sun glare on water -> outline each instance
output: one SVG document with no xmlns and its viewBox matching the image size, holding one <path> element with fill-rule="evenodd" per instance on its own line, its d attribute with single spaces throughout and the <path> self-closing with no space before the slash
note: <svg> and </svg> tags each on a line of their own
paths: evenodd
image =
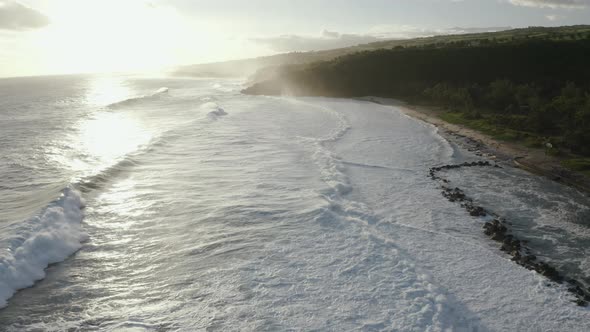
<svg viewBox="0 0 590 332">
<path fill-rule="evenodd" d="M 131 89 L 126 84 L 123 78 L 119 76 L 105 75 L 101 75 L 95 77 L 90 81 L 86 95 L 86 102 L 90 105 L 98 107 L 103 107 L 133 97 Z"/>
<path fill-rule="evenodd" d="M 86 100 L 92 111 L 88 115 L 81 118 L 67 139 L 70 152 L 56 160 L 77 173 L 81 177 L 92 175 L 114 165 L 130 154 L 134 153 L 150 143 L 154 136 L 154 132 L 145 125 L 141 118 L 141 113 L 119 109 L 113 110 L 107 107 L 109 104 L 119 102 L 132 96 L 132 91 L 120 76 L 101 75 L 95 77 L 88 82 L 88 88 L 86 94 Z"/>
<path fill-rule="evenodd" d="M 80 136 L 79 141 L 80 145 L 79 148 L 85 154 L 99 160 L 108 162 L 114 161 L 128 153 L 135 151 L 141 146 L 148 143 L 151 137 L 150 133 L 141 126 L 140 122 L 129 115 L 121 113 L 101 112 L 92 118 L 81 123 L 79 128 Z"/>
</svg>

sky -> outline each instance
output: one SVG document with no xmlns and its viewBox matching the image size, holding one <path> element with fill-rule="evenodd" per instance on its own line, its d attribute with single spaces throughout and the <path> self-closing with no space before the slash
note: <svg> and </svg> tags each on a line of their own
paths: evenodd
<svg viewBox="0 0 590 332">
<path fill-rule="evenodd" d="M 97 72 L 130 71 L 153 71 L 177 65 L 222 61 L 294 51 L 308 51 L 342 47 L 386 39 L 408 38 L 441 34 L 492 31 L 514 27 L 590 24 L 590 0 L 283 0 L 4 0 L 0 0 L 0 77 Z"/>
</svg>

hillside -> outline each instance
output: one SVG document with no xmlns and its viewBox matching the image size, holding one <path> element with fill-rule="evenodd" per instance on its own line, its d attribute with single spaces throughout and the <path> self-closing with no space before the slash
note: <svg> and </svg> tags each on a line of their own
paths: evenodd
<svg viewBox="0 0 590 332">
<path fill-rule="evenodd" d="M 437 45 L 441 47 L 458 43 L 479 43 L 486 40 L 500 43 L 520 40 L 541 39 L 561 40 L 568 39 L 575 39 L 590 35 L 590 25 L 579 25 L 577 26 L 555 27 L 533 27 L 492 32 L 452 35 L 445 35 L 420 38 L 397 40 L 388 40 L 350 47 L 325 51 L 309 52 L 297 52 L 250 59 L 213 63 L 183 66 L 176 69 L 175 74 L 185 76 L 208 77 L 248 77 L 265 68 L 261 75 L 256 75 L 256 79 L 267 78 L 274 67 L 293 64 L 306 64 L 321 61 L 331 60 L 338 57 L 359 52 L 383 49 L 391 49 L 397 47 L 413 47 L 427 45 Z"/>
<path fill-rule="evenodd" d="M 449 113 L 445 115 L 451 121 L 468 123 L 485 131 L 493 131 L 512 138 L 525 140 L 532 145 L 539 146 L 549 139 L 554 143 L 556 152 L 577 154 L 590 156 L 590 67 L 587 62 L 590 57 L 590 35 L 577 33 L 575 38 L 512 38 L 507 41 L 464 41 L 444 44 L 436 44 L 361 52 L 340 57 L 332 60 L 304 65 L 285 66 L 246 89 L 244 93 L 275 95 L 285 94 L 313 96 L 355 97 L 368 96 L 389 97 L 412 101 L 424 102 L 447 109 Z"/>
</svg>

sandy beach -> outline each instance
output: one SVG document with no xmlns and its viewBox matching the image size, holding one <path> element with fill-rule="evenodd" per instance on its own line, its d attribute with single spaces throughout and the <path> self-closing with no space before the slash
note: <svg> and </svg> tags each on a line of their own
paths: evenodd
<svg viewBox="0 0 590 332">
<path fill-rule="evenodd" d="M 590 194 L 590 180 L 584 175 L 562 167 L 560 158 L 545 154 L 545 150 L 527 147 L 521 144 L 497 140 L 485 134 L 461 125 L 449 123 L 441 119 L 438 115 L 442 110 L 433 107 L 411 104 L 399 100 L 377 97 L 367 97 L 361 99 L 381 104 L 396 106 L 405 114 L 436 126 L 441 130 L 441 134 L 447 139 L 462 145 L 467 145 L 468 149 L 476 154 L 489 159 L 508 162 L 514 166 L 576 188 Z"/>
</svg>

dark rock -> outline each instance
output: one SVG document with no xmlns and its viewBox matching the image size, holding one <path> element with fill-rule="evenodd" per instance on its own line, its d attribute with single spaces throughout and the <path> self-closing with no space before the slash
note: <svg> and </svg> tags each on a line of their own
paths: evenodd
<svg viewBox="0 0 590 332">
<path fill-rule="evenodd" d="M 452 202 L 465 200 L 466 197 L 464 193 L 459 188 L 451 189 L 447 187 L 443 187 L 443 193 L 442 191 L 443 196 L 447 198 L 448 200 Z"/>
<path fill-rule="evenodd" d="M 482 216 L 486 216 L 487 214 L 483 208 L 478 206 L 468 206 L 467 209 L 470 215 L 475 217 Z"/>
<path fill-rule="evenodd" d="M 521 260 L 524 264 L 529 264 L 535 261 L 536 260 L 536 256 L 532 255 L 525 255 L 527 256 L 523 256 Z"/>
<path fill-rule="evenodd" d="M 522 265 L 521 262 L 522 257 L 521 256 L 519 252 L 515 252 L 511 260 L 515 262 L 517 262 L 517 263 Z"/>
<path fill-rule="evenodd" d="M 529 241 L 517 239 L 513 234 L 508 234 L 511 223 L 502 218 L 498 218 L 487 222 L 483 225 L 484 233 L 493 240 L 502 243 L 501 250 L 512 256 L 511 260 L 529 270 L 533 270 L 554 282 L 560 284 L 564 282 L 564 277 L 560 275 L 556 268 L 544 262 L 538 262 L 536 256 L 531 254 L 531 250 L 525 246 Z M 441 187 L 443 196 L 452 202 L 461 202 L 461 207 L 465 208 L 470 215 L 476 217 L 486 216 L 489 213 L 482 207 L 474 205 L 472 199 L 466 196 L 464 192 L 459 188 L 451 188 L 443 185 Z M 567 279 L 568 291 L 576 296 L 576 303 L 580 306 L 588 306 L 590 302 L 590 288 L 586 289 L 577 281 L 573 279 Z M 462 167 L 487 166 L 493 165 L 488 161 L 479 161 L 477 162 L 468 162 L 458 165 L 447 165 L 429 168 L 429 176 L 434 180 L 440 180 L 445 183 L 449 183 L 449 180 L 439 177 L 436 173 L 442 170 L 454 169 Z M 498 164 L 494 164 L 493 167 L 497 168 L 501 168 Z M 547 283 L 550 288 L 555 284 Z"/>
<path fill-rule="evenodd" d="M 512 256 L 514 252 L 519 253 L 520 256 L 519 249 L 521 249 L 517 246 L 513 245 L 512 241 L 506 238 L 510 236 L 511 235 L 507 235 L 505 236 L 504 237 L 503 244 L 501 248 L 501 250 L 512 254 Z"/>
<path fill-rule="evenodd" d="M 492 240 L 504 243 L 501 249 L 507 252 L 510 252 L 515 250 L 519 250 L 520 246 L 519 242 L 517 240 L 513 240 L 513 235 L 506 235 L 508 229 L 503 225 L 496 219 L 491 222 L 486 222 L 483 227 L 485 229 L 484 233 L 492 238 Z"/>
<path fill-rule="evenodd" d="M 567 288 L 570 292 L 575 294 L 581 297 L 584 297 L 585 294 L 581 287 L 577 286 L 574 286 L 574 287 Z"/>
<path fill-rule="evenodd" d="M 551 266 L 546 263 L 542 262 L 538 264 L 537 265 L 535 270 L 549 279 L 557 282 L 561 282 L 562 280 L 557 270 Z"/>
<path fill-rule="evenodd" d="M 495 232 L 497 233 L 493 233 L 491 239 L 495 241 L 499 241 L 497 242 L 503 241 L 504 237 L 505 237 L 503 233 L 499 232 Z"/>
</svg>

